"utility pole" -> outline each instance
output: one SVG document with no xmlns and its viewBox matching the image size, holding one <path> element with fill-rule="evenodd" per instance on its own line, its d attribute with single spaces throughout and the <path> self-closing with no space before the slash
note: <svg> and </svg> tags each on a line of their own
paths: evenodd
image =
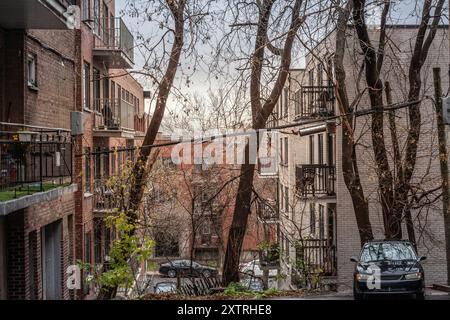
<svg viewBox="0 0 450 320">
<path fill-rule="evenodd" d="M 440 68 L 433 68 L 433 74 L 435 94 L 435 99 L 436 115 L 438 132 L 439 154 L 442 190 L 442 207 L 444 219 L 444 227 L 446 252 L 447 274 L 447 285 L 450 285 L 450 217 L 449 202 L 450 198 L 449 183 L 449 175 L 448 160 L 446 131 L 444 117 L 444 113 L 447 114 L 446 105 L 444 111 L 443 104 L 441 83 Z"/>
</svg>

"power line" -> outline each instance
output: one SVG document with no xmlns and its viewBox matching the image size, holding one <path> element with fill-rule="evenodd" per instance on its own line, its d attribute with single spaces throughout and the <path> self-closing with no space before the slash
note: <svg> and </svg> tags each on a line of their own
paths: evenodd
<svg viewBox="0 0 450 320">
<path fill-rule="evenodd" d="M 357 117 L 364 116 L 376 113 L 382 113 L 397 110 L 421 103 L 423 99 L 415 101 L 395 104 L 356 111 L 349 112 L 344 114 L 337 115 L 302 121 L 268 128 L 254 129 L 250 129 L 247 131 L 228 133 L 206 137 L 203 137 L 172 141 L 163 143 L 159 143 L 148 145 L 144 145 L 137 147 L 129 147 L 105 151 L 86 152 L 75 155 L 76 157 L 85 156 L 115 153 L 115 152 L 132 151 L 138 150 L 142 148 L 156 148 L 170 146 L 184 143 L 188 143 L 192 144 L 197 143 L 205 143 L 210 141 L 232 137 L 243 136 L 250 136 L 262 131 L 266 132 L 277 131 L 277 130 L 293 128 L 305 125 L 325 122 L 339 119 L 345 116 L 352 116 Z"/>
</svg>

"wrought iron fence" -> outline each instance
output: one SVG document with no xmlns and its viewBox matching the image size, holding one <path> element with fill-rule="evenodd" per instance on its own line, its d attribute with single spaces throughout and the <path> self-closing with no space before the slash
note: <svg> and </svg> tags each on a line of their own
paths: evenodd
<svg viewBox="0 0 450 320">
<path fill-rule="evenodd" d="M 310 117 L 322 117 L 334 115 L 335 109 L 334 111 L 335 105 L 334 88 L 331 86 L 305 86 L 300 89 L 301 90 L 300 99 L 300 103 L 296 102 L 296 116 L 301 118 Z M 296 95 L 296 96 L 298 100 L 298 95 Z"/>
<path fill-rule="evenodd" d="M 28 193 L 44 190 L 46 185 L 59 185 L 71 182 L 72 176 L 72 145 L 69 134 L 56 129 L 54 130 L 44 129 L 40 131 L 33 131 L 31 127 L 21 127 L 21 125 L 7 124 L 0 124 L 0 191 L 20 191 Z"/>
<path fill-rule="evenodd" d="M 335 183 L 336 179 L 335 174 L 335 166 L 321 165 L 297 165 L 296 168 L 296 186 L 297 192 L 303 196 L 313 195 L 321 194 L 330 196 L 335 195 Z"/>
<path fill-rule="evenodd" d="M 314 273 L 326 276 L 336 276 L 337 270 L 336 247 L 327 239 L 302 239 L 296 247 L 296 257 L 297 263 L 301 263 L 307 268 L 309 273 Z"/>
</svg>

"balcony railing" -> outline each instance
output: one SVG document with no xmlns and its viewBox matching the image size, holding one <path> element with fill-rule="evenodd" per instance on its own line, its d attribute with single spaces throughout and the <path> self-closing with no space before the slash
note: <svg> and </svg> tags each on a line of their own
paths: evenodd
<svg viewBox="0 0 450 320">
<path fill-rule="evenodd" d="M 319 165 L 298 165 L 296 168 L 296 188 L 299 195 L 306 196 L 322 195 L 335 196 L 335 166 Z"/>
<path fill-rule="evenodd" d="M 95 125 L 95 129 L 117 130 L 126 129 L 130 130 L 134 130 L 134 119 L 135 107 L 131 104 L 121 99 L 117 98 L 118 99 L 98 99 L 94 100 L 94 110 L 100 113 L 102 117 L 96 118 Z"/>
<path fill-rule="evenodd" d="M 311 273 L 319 274 L 323 276 L 335 276 L 337 272 L 336 247 L 327 239 L 302 239 L 296 248 L 296 256 L 297 264 L 303 265 Z"/>
<path fill-rule="evenodd" d="M 314 117 L 324 117 L 334 115 L 335 109 L 335 105 L 334 88 L 331 86 L 305 86 L 301 88 L 300 101 L 296 103 L 295 113 L 297 118 Z"/>
<path fill-rule="evenodd" d="M 39 131 L 34 131 L 32 127 L 10 124 L 0 125 L 0 174 L 0 201 L 12 199 L 38 192 L 47 191 L 58 186 L 71 183 L 72 175 L 72 146 L 69 133 L 60 131 L 63 129 L 43 129 Z"/>
<path fill-rule="evenodd" d="M 94 18 L 94 31 L 96 32 L 97 36 L 94 43 L 94 50 L 107 50 L 113 52 L 120 52 L 125 56 L 130 68 L 134 61 L 134 37 L 121 18 Z M 121 63 L 117 59 L 115 63 Z M 115 66 L 119 68 L 119 65 Z"/>
<path fill-rule="evenodd" d="M 257 213 L 259 218 L 263 221 L 274 221 L 278 220 L 279 216 L 278 209 L 276 202 L 268 202 L 258 201 L 257 204 Z"/>
<path fill-rule="evenodd" d="M 105 211 L 109 212 L 119 207 L 119 204 L 117 199 L 109 188 L 105 186 L 105 181 L 102 179 L 96 179 L 94 183 L 94 210 L 98 212 L 99 211 L 103 212 Z"/>
</svg>

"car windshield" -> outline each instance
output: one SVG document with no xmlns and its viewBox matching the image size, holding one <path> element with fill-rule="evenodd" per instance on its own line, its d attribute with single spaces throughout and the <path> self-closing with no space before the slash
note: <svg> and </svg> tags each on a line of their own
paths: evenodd
<svg viewBox="0 0 450 320">
<path fill-rule="evenodd" d="M 416 255 L 412 246 L 408 243 L 399 243 L 376 243 L 366 244 L 363 249 L 361 256 L 361 262 L 370 262 L 392 260 L 390 261 L 409 260 L 416 260 Z"/>
</svg>

